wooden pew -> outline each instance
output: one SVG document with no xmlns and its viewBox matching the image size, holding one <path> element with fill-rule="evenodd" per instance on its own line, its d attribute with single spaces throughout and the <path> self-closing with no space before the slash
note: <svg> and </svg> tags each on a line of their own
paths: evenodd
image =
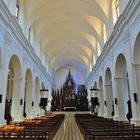
<svg viewBox="0 0 140 140">
<path fill-rule="evenodd" d="M 128 124 L 127 122 L 123 122 L 115 121 L 111 119 L 108 119 L 91 115 L 85 114 L 77 114 L 76 116 L 75 114 L 75 119 L 79 127 L 81 132 L 83 133 L 85 140 L 92 140 L 96 139 L 97 140 L 121 140 L 125 139 L 129 140 L 140 139 L 140 127 L 136 127 L 133 125 Z"/>
<path fill-rule="evenodd" d="M 15 125 L 9 126 L 8 125 L 0 129 L 0 139 L 7 140 L 17 139 L 18 140 L 22 139 L 38 140 L 52 140 L 53 138 L 53 137 L 59 128 L 64 119 L 64 115 L 55 115 L 57 116 L 46 118 L 44 117 L 36 119 L 24 121 L 22 122 L 15 123 Z"/>
</svg>

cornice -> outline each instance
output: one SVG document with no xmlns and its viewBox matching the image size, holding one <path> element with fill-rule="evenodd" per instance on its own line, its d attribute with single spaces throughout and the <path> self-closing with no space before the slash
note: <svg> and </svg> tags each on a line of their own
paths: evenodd
<svg viewBox="0 0 140 140">
<path fill-rule="evenodd" d="M 112 48 L 113 50 L 114 45 L 120 38 L 125 29 L 129 22 L 131 22 L 131 20 L 133 20 L 134 15 L 139 7 L 140 7 L 140 1 L 138 0 L 130 0 L 127 5 L 126 8 L 123 13 L 118 19 L 115 25 L 112 33 L 109 39 L 105 44 L 102 51 L 100 56 L 98 58 L 95 65 L 93 66 L 92 71 L 91 71 L 86 79 L 86 80 L 85 84 L 88 85 L 91 81 L 92 80 L 94 75 L 99 68 L 103 62 L 107 57 L 107 56 L 109 53 Z M 127 34 L 129 35 L 128 37 L 131 35 Z"/>
<path fill-rule="evenodd" d="M 34 51 L 33 47 L 32 46 L 28 41 L 23 33 L 21 28 L 18 23 L 15 17 L 11 15 L 11 14 L 7 7 L 3 1 L 4 0 L 1 0 L 0 3 L 0 16 L 5 24 L 7 25 L 7 29 L 8 29 L 12 32 L 12 36 L 13 34 L 15 38 L 20 44 L 20 47 L 22 47 L 33 61 L 38 67 L 43 74 L 50 83 L 52 83 L 52 80 L 50 76 L 47 72 L 46 68 L 43 65 L 40 59 L 36 54 Z"/>
</svg>

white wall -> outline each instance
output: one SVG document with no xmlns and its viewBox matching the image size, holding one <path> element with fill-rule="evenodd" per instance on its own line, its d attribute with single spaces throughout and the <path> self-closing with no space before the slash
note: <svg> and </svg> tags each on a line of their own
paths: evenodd
<svg viewBox="0 0 140 140">
<path fill-rule="evenodd" d="M 62 87 L 60 86 L 63 85 L 63 84 L 66 79 L 67 74 L 68 76 L 69 70 L 70 68 L 71 74 L 72 75 L 75 82 L 78 87 L 78 84 L 84 84 L 84 74 L 78 69 L 72 66 L 64 66 L 66 67 L 59 68 L 56 72 L 54 78 L 55 84 L 56 86 L 54 87 L 58 88 Z"/>
<path fill-rule="evenodd" d="M 2 96 L 2 101 L 0 104 L 0 126 L 4 124 L 5 124 L 4 114 L 5 112 L 5 104 L 6 98 L 7 80 L 9 63 L 12 57 L 12 56 L 16 56 L 17 60 L 18 59 L 21 66 L 21 74 L 19 74 L 18 78 L 13 79 L 15 87 L 13 88 L 17 92 L 13 92 L 19 94 L 18 97 L 14 94 L 13 93 L 14 104 L 17 103 L 16 107 L 19 105 L 18 111 L 15 110 L 15 107 L 11 114 L 14 121 L 20 121 L 24 119 L 23 114 L 23 103 L 21 106 L 20 101 L 21 98 L 24 102 L 25 88 L 25 81 L 26 73 L 27 69 L 30 69 L 32 77 L 32 85 L 31 83 L 29 88 L 33 89 L 30 91 L 31 96 L 30 100 L 31 114 L 28 118 L 33 118 L 37 116 L 37 114 L 42 115 L 39 106 L 35 106 L 31 105 L 31 102 L 35 102 L 35 79 L 37 76 L 39 80 L 39 84 L 44 83 L 44 85 L 48 87 L 49 90 L 50 91 L 51 91 L 50 86 L 51 88 L 51 79 L 41 61 L 37 56 L 35 52 L 31 49 L 33 47 L 26 44 L 30 45 L 25 38 L 25 37 L 22 33 L 18 24 L 14 17 L 9 14 L 1 8 L 6 6 L 2 3 L 1 2 L 0 13 L 0 54 L 0 93 Z M 38 94 L 40 94 L 40 92 L 41 86 L 39 86 Z M 47 97 L 50 97 L 50 93 L 51 92 L 49 92 Z M 47 107 L 47 110 L 49 110 L 49 107 Z M 15 100 L 16 97 L 16 102 Z"/>
<path fill-rule="evenodd" d="M 105 80 L 105 73 L 107 68 L 110 68 L 111 72 L 112 89 L 113 99 L 114 104 L 115 116 L 113 116 L 113 119 L 118 120 L 127 120 L 126 113 L 127 115 L 128 111 L 127 102 L 129 98 L 131 100 L 132 116 L 131 123 L 133 124 L 140 125 L 140 102 L 134 100 L 134 94 L 135 92 L 138 96 L 138 101 L 139 99 L 139 91 L 140 83 L 137 79 L 138 75 L 140 69 L 139 64 L 139 58 L 138 63 L 133 60 L 135 57 L 134 51 L 137 46 L 139 48 L 139 42 L 136 41 L 137 37 L 140 32 L 140 26 L 139 22 L 140 18 L 140 6 L 139 8 L 140 1 L 129 1 L 128 5 L 122 14 L 122 17 L 119 18 L 115 26 L 112 34 L 109 39 L 105 45 L 103 50 L 98 58 L 98 60 L 92 69 L 92 71 L 87 78 L 86 83 L 89 92 L 92 85 L 93 87 L 96 81 L 98 86 L 100 75 L 103 79 L 103 99 L 105 102 L 108 92 L 107 93 L 106 90 L 108 85 Z M 128 73 L 129 89 L 128 91 L 128 84 L 126 88 L 126 79 L 127 81 L 126 73 L 119 76 L 116 73 L 117 59 L 120 54 L 124 56 L 126 63 L 121 59 L 121 61 L 120 61 L 123 66 L 123 73 L 126 69 Z M 110 116 L 106 116 L 108 107 L 104 105 L 104 117 L 108 117 Z M 118 70 L 120 73 L 121 69 L 120 64 L 118 64 Z M 90 91 L 88 95 L 89 101 L 91 97 Z M 139 49 L 137 49 L 137 53 L 139 54 Z M 96 88 L 99 89 L 99 90 L 98 94 L 100 91 L 99 86 Z M 117 99 L 117 103 L 115 103 L 115 98 Z M 127 25 L 126 23 L 125 21 L 127 21 Z"/>
</svg>

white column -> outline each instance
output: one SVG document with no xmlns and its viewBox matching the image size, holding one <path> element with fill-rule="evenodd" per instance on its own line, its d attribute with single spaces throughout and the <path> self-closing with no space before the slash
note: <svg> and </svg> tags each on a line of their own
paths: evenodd
<svg viewBox="0 0 140 140">
<path fill-rule="evenodd" d="M 8 40 L 6 39 L 9 37 L 6 36 L 3 46 L 3 58 L 2 59 L 3 63 L 1 64 L 3 64 L 1 70 L 1 81 L 0 94 L 2 94 L 2 103 L 0 103 L 0 126 L 6 123 L 6 120 L 4 119 L 5 109 L 5 104 L 6 96 L 7 84 L 8 70 L 7 58 L 6 54 L 7 50 L 6 49 Z"/>
<path fill-rule="evenodd" d="M 35 105 L 35 83 L 33 81 L 31 92 L 32 90 L 31 95 L 31 113 L 32 111 L 31 116 L 33 118 L 37 117 L 36 116 L 37 111 Z"/>
<path fill-rule="evenodd" d="M 119 120 L 119 114 L 118 101 L 117 88 L 116 79 L 114 78 L 112 82 L 112 88 L 114 95 L 113 93 L 114 98 L 113 96 L 113 100 L 115 103 L 115 97 L 117 100 L 117 104 L 114 103 L 114 114 L 113 119 L 115 120 Z M 113 77 L 114 77 L 114 76 L 113 75 Z"/>
<path fill-rule="evenodd" d="M 99 116 L 103 117 L 104 115 L 104 100 L 103 93 L 103 89 L 98 89 L 98 93 L 99 101 Z"/>
<path fill-rule="evenodd" d="M 33 117 L 32 103 L 32 87 L 33 87 L 32 83 L 28 83 L 27 81 L 26 97 L 26 104 L 25 111 L 27 115 L 26 119 L 27 118 L 28 119 L 32 119 Z"/>
<path fill-rule="evenodd" d="M 51 109 L 51 101 L 52 97 L 51 93 L 51 89 L 52 88 L 48 87 L 47 97 L 48 99 L 48 103 L 46 109 L 48 111 L 52 110 Z"/>
<path fill-rule="evenodd" d="M 21 120 L 20 115 L 21 111 L 20 113 L 20 99 L 21 85 L 21 78 L 14 78 L 13 81 L 13 90 L 12 101 L 12 105 L 11 114 L 13 121 L 17 121 Z"/>
<path fill-rule="evenodd" d="M 140 93 L 139 95 L 140 91 L 140 78 L 139 80 L 140 74 L 140 64 L 132 64 L 132 82 L 134 82 L 130 84 L 133 84 L 133 88 L 135 88 L 131 91 L 130 95 L 131 93 L 130 97 L 131 96 L 132 113 L 132 117 L 131 122 L 137 125 L 140 125 Z M 139 101 L 135 102 L 134 99 L 134 93 L 138 94 L 137 95 L 137 100 Z"/>
<path fill-rule="evenodd" d="M 37 95 L 38 93 L 37 99 L 35 99 L 35 105 L 34 109 L 35 111 L 35 115 L 36 117 L 39 116 L 40 112 L 40 106 L 39 108 L 40 98 L 40 89 L 38 89 L 34 92 L 37 92 L 35 94 Z M 36 96 L 35 95 L 35 97 L 36 97 Z"/>
<path fill-rule="evenodd" d="M 113 98 L 112 95 L 112 85 L 105 85 L 105 89 L 106 101 L 106 108 L 105 106 L 106 109 L 104 110 L 108 111 L 105 113 L 107 113 L 107 117 L 110 118 L 112 118 L 112 114 L 111 116 L 113 110 L 112 105 Z"/>
<path fill-rule="evenodd" d="M 126 85 L 125 84 L 127 79 L 126 79 L 122 77 L 116 77 L 116 83 L 117 89 L 118 103 L 118 112 L 119 120 L 126 120 L 127 118 L 126 119 L 126 115 L 128 112 L 127 101 L 129 100 L 128 95 L 128 90 L 124 89 L 126 88 Z"/>
<path fill-rule="evenodd" d="M 104 96 L 103 104 L 104 108 L 104 116 L 106 119 L 108 115 L 107 114 L 107 106 L 105 104 L 105 100 L 107 103 L 106 90 L 105 85 L 103 86 Z"/>
</svg>

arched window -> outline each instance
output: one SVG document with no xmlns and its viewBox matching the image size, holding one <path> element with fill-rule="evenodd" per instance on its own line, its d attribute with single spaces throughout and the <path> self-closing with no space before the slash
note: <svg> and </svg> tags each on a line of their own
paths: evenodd
<svg viewBox="0 0 140 140">
<path fill-rule="evenodd" d="M 93 57 L 93 65 L 95 65 L 96 61 L 95 54 Z"/>
<path fill-rule="evenodd" d="M 118 0 L 116 0 L 115 3 L 116 15 L 118 19 L 119 16 L 119 4 Z"/>
<path fill-rule="evenodd" d="M 19 14 L 19 1 L 17 0 L 16 5 L 16 17 L 18 20 Z"/>
<path fill-rule="evenodd" d="M 90 62 L 90 73 L 92 70 L 92 64 Z"/>
<path fill-rule="evenodd" d="M 99 42 L 98 41 L 97 45 L 98 57 L 101 53 L 101 50 Z"/>
<path fill-rule="evenodd" d="M 105 24 L 103 24 L 103 35 L 104 43 L 106 43 L 107 39 L 107 30 Z"/>
<path fill-rule="evenodd" d="M 31 26 L 29 29 L 28 39 L 29 43 L 31 39 Z"/>
<path fill-rule="evenodd" d="M 113 3 L 113 10 L 112 8 L 113 12 L 112 10 L 113 14 L 113 20 L 114 24 L 115 24 L 120 14 L 119 7 L 119 0 L 114 0 Z"/>
</svg>

